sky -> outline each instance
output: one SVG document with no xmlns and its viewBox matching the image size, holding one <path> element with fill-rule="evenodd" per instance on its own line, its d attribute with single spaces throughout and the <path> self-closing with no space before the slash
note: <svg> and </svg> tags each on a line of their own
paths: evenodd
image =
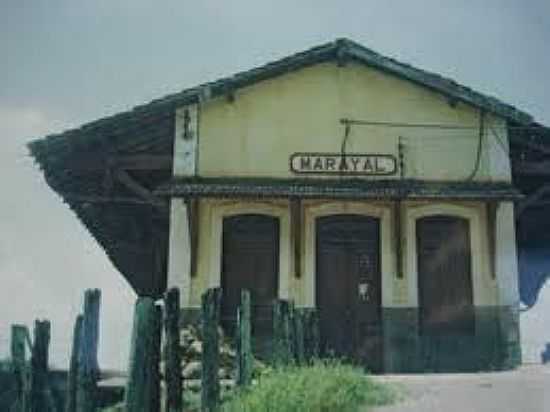
<svg viewBox="0 0 550 412">
<path fill-rule="evenodd" d="M 8 354 L 10 323 L 24 323 L 30 326 L 36 317 L 52 320 L 51 362 L 54 366 L 67 367 L 74 318 L 81 308 L 84 288 L 102 288 L 100 366 L 121 369 L 127 366 L 134 293 L 74 215 L 46 185 L 41 174 L 28 155 L 24 144 L 31 139 L 62 131 L 191 86 L 255 66 L 340 37 L 347 37 L 372 49 L 418 67 L 445 75 L 477 90 L 495 96 L 532 114 L 537 120 L 550 126 L 550 56 L 548 52 L 550 4 L 547 0 L 484 0 L 350 1 L 261 1 L 191 1 L 101 0 L 77 2 L 73 0 L 0 0 L 0 184 L 2 195 L 0 213 L 0 358 Z"/>
</svg>

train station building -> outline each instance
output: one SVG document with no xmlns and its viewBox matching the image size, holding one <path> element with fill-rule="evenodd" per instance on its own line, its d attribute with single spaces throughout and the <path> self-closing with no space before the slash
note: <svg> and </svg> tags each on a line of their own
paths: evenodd
<svg viewBox="0 0 550 412">
<path fill-rule="evenodd" d="M 138 294 L 159 296 L 169 287 L 180 287 L 185 320 L 198 319 L 201 295 L 210 287 L 222 287 L 222 322 L 229 331 L 235 318 L 241 288 L 252 290 L 253 330 L 258 334 L 270 333 L 273 300 L 291 299 L 298 309 L 318 311 L 324 353 L 353 358 L 374 372 L 468 371 L 512 368 L 520 363 L 519 300 L 515 204 L 525 198 L 513 179 L 511 131 L 533 125 L 531 116 L 509 105 L 433 73 L 426 72 L 381 55 L 347 39 L 340 39 L 232 76 L 191 88 L 68 132 L 30 143 L 31 152 L 44 170 L 48 184 L 70 205 Z"/>
</svg>

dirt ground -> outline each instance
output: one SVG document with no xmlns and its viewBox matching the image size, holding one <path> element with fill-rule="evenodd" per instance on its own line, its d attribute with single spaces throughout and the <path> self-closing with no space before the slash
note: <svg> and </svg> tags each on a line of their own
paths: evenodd
<svg viewBox="0 0 550 412">
<path fill-rule="evenodd" d="M 375 378 L 380 381 L 393 383 L 401 387 L 404 394 L 403 399 L 393 405 L 374 409 L 373 412 L 500 412 L 550 412 L 550 366 L 534 365 L 523 367 L 517 370 L 509 372 L 470 374 L 438 374 L 416 375 L 389 375 L 379 376 Z"/>
</svg>

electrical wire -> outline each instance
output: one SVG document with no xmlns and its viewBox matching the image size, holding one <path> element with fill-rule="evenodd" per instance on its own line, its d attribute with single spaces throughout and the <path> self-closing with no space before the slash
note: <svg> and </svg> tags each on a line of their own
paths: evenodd
<svg viewBox="0 0 550 412">
<path fill-rule="evenodd" d="M 469 126 L 448 124 L 428 123 L 385 122 L 381 121 L 371 121 L 342 118 L 339 122 L 345 126 L 344 135 L 341 145 L 341 155 L 345 156 L 347 144 L 351 130 L 351 125 L 397 128 L 418 128 L 448 130 L 479 130 L 476 158 L 472 171 L 465 180 L 470 181 L 475 177 L 479 170 L 483 146 L 484 128 L 484 123 L 485 113 L 480 111 L 480 126 Z M 510 149 L 502 139 L 493 125 L 489 125 L 489 130 L 495 138 L 499 146 L 507 156 L 510 156 Z M 537 126 L 503 126 L 502 130 L 534 130 L 543 131 L 545 127 Z M 430 139 L 442 139 L 438 136 L 423 136 L 421 140 Z M 459 138 L 471 138 L 472 136 L 461 135 L 451 137 L 454 139 Z M 443 149 L 439 152 L 446 152 Z"/>
<path fill-rule="evenodd" d="M 418 123 L 396 122 L 374 121 L 341 118 L 340 123 L 344 124 L 370 126 L 375 126 L 399 128 L 430 128 L 437 129 L 460 130 L 477 130 L 479 126 L 469 126 L 448 124 L 430 123 Z M 506 130 L 534 130 L 543 131 L 549 128 L 545 128 L 541 126 L 503 126 L 502 128 Z"/>
<path fill-rule="evenodd" d="M 481 161 L 481 157 L 483 142 L 484 129 L 485 117 L 485 112 L 480 110 L 479 136 L 478 141 L 477 152 L 474 167 L 472 171 L 465 180 L 470 182 L 475 176 L 479 170 L 480 165 Z"/>
<path fill-rule="evenodd" d="M 376 126 L 398 128 L 430 128 L 439 129 L 462 130 L 468 130 L 477 129 L 477 127 L 475 126 L 453 125 L 449 124 L 421 123 L 412 123 L 390 122 L 377 121 L 355 120 L 342 118 L 340 122 L 345 125 L 355 125 L 372 126 Z"/>
<path fill-rule="evenodd" d="M 345 156 L 346 152 L 346 148 L 348 139 L 351 131 L 351 125 L 349 124 L 345 124 L 344 136 L 341 144 L 341 148 L 340 153 L 341 151 L 341 156 Z"/>
</svg>

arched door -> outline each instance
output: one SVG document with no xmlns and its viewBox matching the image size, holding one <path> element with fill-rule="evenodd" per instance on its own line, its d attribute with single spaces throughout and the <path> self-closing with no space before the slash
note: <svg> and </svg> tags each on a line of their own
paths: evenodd
<svg viewBox="0 0 550 412">
<path fill-rule="evenodd" d="M 474 318 L 471 267 L 470 237 L 468 220 L 459 217 L 449 216 L 429 216 L 417 220 L 416 226 L 418 261 L 418 285 L 421 333 L 425 335 L 445 336 L 454 335 L 469 335 L 474 333 L 475 322 Z"/>
<path fill-rule="evenodd" d="M 316 222 L 317 249 L 316 268 L 317 275 L 316 288 L 316 302 L 320 318 L 321 339 L 322 349 L 325 354 L 333 353 L 337 356 L 348 357 L 361 363 L 374 372 L 380 371 L 382 367 L 381 289 L 379 230 L 379 219 L 361 215 L 332 215 L 318 218 Z"/>
<path fill-rule="evenodd" d="M 221 310 L 222 324 L 229 333 L 233 331 L 236 319 L 236 315 L 240 300 L 241 289 L 247 289 L 251 292 L 252 310 L 252 329 L 256 338 L 267 334 L 271 331 L 272 309 L 272 304 L 278 294 L 279 250 L 279 219 L 270 216 L 253 214 L 243 214 L 224 218 L 223 225 L 222 274 L 221 280 L 222 288 L 222 299 Z"/>
</svg>

